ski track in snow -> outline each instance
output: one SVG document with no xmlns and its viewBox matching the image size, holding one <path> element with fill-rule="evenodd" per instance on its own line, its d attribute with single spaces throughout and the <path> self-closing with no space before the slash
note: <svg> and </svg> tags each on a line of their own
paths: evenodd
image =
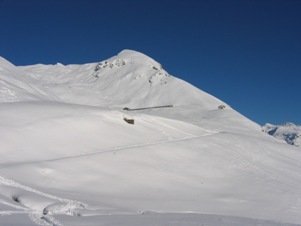
<svg viewBox="0 0 301 226">
<path fill-rule="evenodd" d="M 32 193 L 36 195 L 55 200 L 62 203 L 67 207 L 67 211 L 62 208 L 64 210 L 62 212 L 58 211 L 53 214 L 59 214 L 74 215 L 72 211 L 77 208 L 87 208 L 87 205 L 81 202 L 60 197 L 40 191 L 31 187 L 22 184 L 15 181 L 11 179 L 4 178 L 3 176 L 0 176 L 0 185 L 8 187 L 15 188 Z M 164 135 L 168 136 L 166 140 L 159 141 L 118 147 L 107 150 L 100 150 L 95 152 L 82 154 L 78 155 L 69 156 L 61 158 L 25 163 L 23 164 L 28 164 L 44 162 L 57 161 L 66 159 L 75 158 L 105 153 L 122 151 L 132 149 L 156 145 L 176 142 L 180 142 L 199 138 L 216 134 L 218 132 L 214 132 L 210 133 L 206 133 L 201 135 L 195 135 L 189 134 L 185 137 L 176 139 L 167 134 Z M 63 224 L 53 217 L 42 212 L 39 212 L 26 206 L 22 207 L 22 206 L 12 204 L 7 202 L 0 199 L 0 203 L 18 210 L 8 210 L 0 211 L 0 215 L 26 214 L 36 225 L 47 226 L 63 226 Z"/>
<path fill-rule="evenodd" d="M 200 138 L 217 134 L 219 132 L 215 132 L 213 133 L 208 133 L 200 135 L 195 135 L 187 136 L 183 138 L 176 138 L 164 140 L 153 142 L 138 144 L 131 145 L 118 147 L 106 150 L 101 150 L 89 153 L 84 153 L 76 155 L 74 155 L 58 158 L 46 160 L 39 161 L 33 162 L 20 163 L 20 165 L 21 165 L 46 162 L 60 161 L 62 160 L 76 158 L 94 155 L 107 153 L 124 151 L 126 150 L 139 148 L 143 147 L 152 146 L 163 144 L 186 141 Z"/>
<path fill-rule="evenodd" d="M 32 193 L 37 195 L 64 203 L 67 208 L 69 207 L 68 211 L 59 212 L 55 212 L 55 214 L 62 214 L 73 215 L 72 213 L 73 209 L 80 208 L 87 208 L 87 205 L 81 202 L 73 200 L 63 198 L 43 192 L 25 185 L 19 183 L 13 180 L 5 178 L 0 175 L 0 185 L 15 188 Z M 216 134 L 217 132 L 213 133 L 208 133 L 200 135 L 193 135 L 187 134 L 188 136 L 181 138 L 176 139 L 170 137 L 166 140 L 161 141 L 138 144 L 119 147 L 114 148 L 107 150 L 102 150 L 90 153 L 83 154 L 54 159 L 39 161 L 35 162 L 25 163 L 24 164 L 40 163 L 41 162 L 57 161 L 67 159 L 106 153 L 113 152 L 123 151 L 125 150 L 162 144 L 177 142 L 185 141 L 199 138 Z M 53 217 L 29 208 L 11 204 L 0 199 L 0 203 L 14 208 L 20 210 L 18 211 L 9 210 L 5 211 L 0 211 L 0 215 L 27 214 L 32 221 L 37 225 L 46 226 L 64 226 L 60 222 Z"/>
<path fill-rule="evenodd" d="M 160 141 L 159 141 L 137 144 L 130 145 L 117 147 L 109 149 L 104 149 L 92 152 L 86 153 L 82 153 L 74 155 L 70 155 L 68 156 L 50 159 L 38 160 L 37 161 L 21 162 L 5 164 L 0 164 L 0 168 L 12 167 L 17 165 L 19 166 L 23 165 L 38 164 L 36 163 L 52 162 L 59 161 L 68 159 L 77 158 L 94 155 L 103 154 L 107 153 L 124 151 L 132 149 L 135 149 L 143 147 L 152 146 L 163 144 L 178 142 L 189 141 L 189 140 L 198 139 L 204 137 L 211 136 L 224 132 L 211 131 L 207 131 L 209 132 L 201 135 L 196 135 L 188 134 L 183 138 L 176 138 L 166 137 L 168 138 Z"/>
<path fill-rule="evenodd" d="M 63 203 L 65 208 L 61 208 L 61 213 L 60 210 L 55 214 L 59 214 L 74 215 L 72 210 L 79 208 L 83 209 L 87 207 L 87 205 L 79 201 L 62 198 L 54 195 L 49 194 L 19 183 L 10 179 L 5 178 L 0 175 L 0 185 L 13 188 L 16 188 L 22 191 L 26 191 L 42 197 L 51 199 Z M 23 214 L 27 214 L 29 217 L 35 224 L 43 226 L 64 226 L 60 222 L 53 217 L 48 215 L 44 211 L 40 212 L 29 207 L 25 206 L 24 207 L 12 204 L 7 202 L 0 199 L 0 203 L 7 206 L 12 207 L 20 211 L 16 211 L 8 210 L 0 211 L 0 215 Z"/>
<path fill-rule="evenodd" d="M 212 135 L 216 134 L 217 133 L 212 134 L 214 133 L 211 134 L 207 133 L 209 134 L 195 135 L 187 136 L 183 138 L 170 139 L 154 142 L 145 143 L 126 146 L 118 147 L 108 150 L 92 152 L 93 153 L 88 153 L 80 155 L 70 156 L 66 158 L 72 158 L 84 156 L 93 155 L 97 154 L 102 153 L 114 152 L 121 151 L 129 149 L 133 149 L 143 147 L 152 146 L 162 144 L 177 142 L 186 141 Z"/>
</svg>

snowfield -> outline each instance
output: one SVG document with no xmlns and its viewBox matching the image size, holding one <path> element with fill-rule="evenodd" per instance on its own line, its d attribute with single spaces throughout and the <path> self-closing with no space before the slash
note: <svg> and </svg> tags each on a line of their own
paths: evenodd
<svg viewBox="0 0 301 226">
<path fill-rule="evenodd" d="M 0 225 L 40 225 L 63 226 L 69 225 L 132 226 L 150 225 L 191 226 L 199 225 L 214 226 L 247 226 L 251 225 L 278 226 L 301 225 L 301 150 L 262 132 L 262 128 L 237 112 L 224 102 L 169 74 L 156 61 L 143 54 L 128 49 L 109 59 L 101 62 L 82 65 L 49 65 L 15 66 L 0 57 Z M 129 111 L 123 108 L 148 108 Z M 124 119 L 132 120 L 133 124 L 127 123 Z M 147 107 L 170 106 L 159 108 Z"/>
</svg>

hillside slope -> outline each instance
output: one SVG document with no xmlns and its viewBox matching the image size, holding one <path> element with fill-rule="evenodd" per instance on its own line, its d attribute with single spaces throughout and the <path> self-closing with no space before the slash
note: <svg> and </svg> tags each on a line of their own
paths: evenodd
<svg viewBox="0 0 301 226">
<path fill-rule="evenodd" d="M 17 67 L 2 59 L 0 67 L 1 88 L 2 92 L 0 108 L 0 166 L 0 222 L 10 225 L 117 225 L 166 225 L 290 225 L 300 223 L 301 198 L 301 153 L 298 148 L 287 145 L 262 132 L 260 126 L 241 115 L 225 103 L 183 81 L 168 74 L 159 63 L 141 53 L 126 50 L 103 62 L 80 65 L 37 65 Z M 154 107 L 164 105 L 173 105 L 167 108 L 153 108 L 127 112 L 123 107 L 134 108 Z M 134 125 L 125 122 L 123 118 L 134 119 Z M 225 109 L 219 109 L 219 105 L 224 105 Z"/>
</svg>

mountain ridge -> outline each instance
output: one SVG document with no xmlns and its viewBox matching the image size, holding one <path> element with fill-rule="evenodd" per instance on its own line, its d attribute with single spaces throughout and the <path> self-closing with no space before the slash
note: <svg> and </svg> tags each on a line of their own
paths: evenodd
<svg viewBox="0 0 301 226">
<path fill-rule="evenodd" d="M 43 87 L 49 85 L 48 89 L 56 96 L 65 95 L 61 93 L 56 93 L 52 86 L 62 84 L 66 85 L 65 89 L 67 90 L 79 85 L 76 82 L 83 84 L 83 82 L 90 83 L 90 89 L 99 89 L 96 91 L 108 91 L 101 96 L 114 96 L 114 93 L 117 93 L 119 86 L 124 85 L 120 88 L 128 89 L 128 91 L 133 90 L 130 94 L 124 94 L 133 97 L 136 96 L 132 93 L 138 92 L 137 96 L 143 96 L 146 105 L 153 105 L 150 100 L 146 101 L 145 92 L 149 91 L 150 98 L 154 99 L 157 98 L 159 102 L 154 104 L 158 105 L 173 104 L 163 100 L 165 95 L 170 95 L 168 91 L 164 93 L 161 89 L 155 87 L 159 86 L 170 85 L 166 83 L 178 83 L 171 86 L 181 86 L 182 89 L 190 88 L 190 92 L 201 92 L 196 87 L 192 88 L 196 91 L 192 91 L 191 85 L 181 80 L 169 75 L 162 67 L 159 63 L 141 53 L 130 50 L 124 50 L 117 55 L 107 60 L 102 61 L 98 63 L 94 63 L 81 65 L 47 65 L 37 64 L 39 65 L 13 67 L 17 68 L 24 73 L 23 77 L 28 77 L 31 84 L 38 86 L 39 82 L 43 81 Z M 181 102 L 185 102 L 190 99 L 196 104 L 199 100 L 195 100 L 195 95 L 191 95 Z M 136 104 L 128 99 L 123 101 L 123 104 Z M 162 92 L 157 97 L 153 97 L 157 92 Z M 101 84 L 104 79 L 106 84 L 105 86 Z M 219 99 L 215 101 L 224 104 Z M 116 99 L 122 99 L 119 95 Z M 76 73 L 76 77 L 71 75 Z M 215 99 L 210 94 L 211 99 Z M 209 95 L 203 92 L 203 95 Z M 68 74 L 71 74 L 68 79 Z M 146 89 L 144 90 L 136 90 L 139 89 Z M 186 95 L 184 90 L 183 95 Z M 119 68 L 123 66 L 122 70 Z M 174 102 L 176 102 L 174 97 Z"/>
</svg>

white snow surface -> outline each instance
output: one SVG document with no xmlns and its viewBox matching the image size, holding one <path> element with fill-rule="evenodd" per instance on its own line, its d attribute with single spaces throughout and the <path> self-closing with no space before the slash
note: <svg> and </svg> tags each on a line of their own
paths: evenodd
<svg viewBox="0 0 301 226">
<path fill-rule="evenodd" d="M 273 136 L 278 139 L 283 140 L 289 144 L 299 147 L 301 147 L 301 126 L 293 124 L 294 123 L 286 123 L 279 125 L 275 125 L 268 123 L 266 123 L 262 128 L 263 131 L 272 136 Z"/>
<path fill-rule="evenodd" d="M 129 50 L 124 50 L 116 56 L 102 62 L 80 65 L 48 65 L 16 66 L 0 57 L 0 225 L 48 225 L 55 226 L 76 225 L 139 226 L 144 225 L 171 226 L 188 225 L 226 226 L 251 225 L 301 225 L 301 153 L 299 148 L 288 145 L 262 132 L 262 128 L 237 112 L 224 102 L 169 74 L 155 61 L 144 54 Z M 170 107 L 125 111 L 125 107 L 132 109 L 162 106 Z M 133 125 L 125 122 L 124 118 L 135 120 Z M 219 109 L 222 104 L 225 108 Z"/>
</svg>

